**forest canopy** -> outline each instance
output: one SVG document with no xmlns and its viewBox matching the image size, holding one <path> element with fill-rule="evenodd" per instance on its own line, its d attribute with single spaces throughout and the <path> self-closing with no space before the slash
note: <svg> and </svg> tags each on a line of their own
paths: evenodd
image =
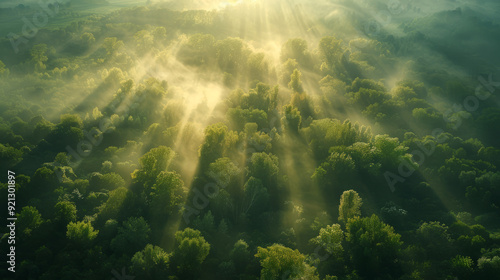
<svg viewBox="0 0 500 280">
<path fill-rule="evenodd" d="M 341 0 L 135 1 L 119 0 L 97 1 L 3 1 L 0 5 L 0 168 L 0 192 L 9 210 L 6 217 L 15 220 L 15 232 L 6 226 L 1 233 L 1 247 L 11 262 L 0 273 L 2 279 L 242 279 L 372 280 L 496 279 L 500 272 L 500 120 L 498 55 L 500 6 L 494 0 L 474 1 Z"/>
</svg>

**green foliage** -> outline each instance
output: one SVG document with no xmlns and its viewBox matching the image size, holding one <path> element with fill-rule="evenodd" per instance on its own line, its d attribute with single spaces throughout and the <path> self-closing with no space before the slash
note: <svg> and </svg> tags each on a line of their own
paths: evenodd
<svg viewBox="0 0 500 280">
<path fill-rule="evenodd" d="M 0 145 L 0 166 L 1 166 L 5 169 L 9 168 L 17 164 L 18 163 L 22 160 L 22 156 L 23 154 L 21 150 L 16 149 L 13 147 L 5 146 L 1 144 Z"/>
<path fill-rule="evenodd" d="M 269 81 L 269 63 L 265 53 L 251 53 L 248 58 L 247 62 L 248 74 L 248 80 L 254 82 L 254 81 L 265 82 Z"/>
<path fill-rule="evenodd" d="M 414 108 L 412 112 L 412 116 L 419 122 L 433 125 L 439 125 L 442 118 L 441 114 L 438 113 L 435 109 L 431 108 Z"/>
<path fill-rule="evenodd" d="M 401 160 L 403 160 L 413 167 L 417 166 L 415 162 L 411 160 L 410 155 L 406 153 L 408 148 L 401 144 L 397 138 L 393 138 L 386 135 L 378 135 L 374 137 L 373 143 L 374 147 L 378 149 L 378 153 L 379 157 L 378 161 L 385 167 L 389 168 L 393 168 L 400 163 Z"/>
<path fill-rule="evenodd" d="M 48 48 L 46 44 L 38 44 L 32 47 L 30 54 L 35 65 L 35 69 L 37 72 L 41 72 L 46 69 L 46 65 L 44 64 L 48 59 L 47 54 Z"/>
<path fill-rule="evenodd" d="M 452 266 L 452 268 L 454 275 L 462 277 L 470 277 L 474 269 L 474 261 L 469 257 L 458 255 L 451 260 Z"/>
<path fill-rule="evenodd" d="M 134 171 L 132 178 L 143 185 L 146 191 L 148 191 L 152 188 L 155 181 L 161 172 L 165 172 L 168 168 L 175 156 L 175 152 L 169 148 L 164 146 L 160 146 L 152 149 L 140 158 L 140 169 Z"/>
<path fill-rule="evenodd" d="M 205 129 L 205 140 L 201 146 L 199 151 L 200 159 L 202 166 L 207 166 L 218 158 L 224 157 L 229 150 L 237 143 L 238 139 L 238 135 L 232 131 L 228 131 L 227 126 L 221 123 L 218 123 L 213 125 L 209 126 Z"/>
<path fill-rule="evenodd" d="M 111 172 L 112 173 L 100 174 L 98 173 L 91 177 L 89 181 L 91 188 L 91 190 L 98 191 L 104 190 L 111 191 L 121 187 L 125 186 L 125 182 L 124 180 L 119 174 Z"/>
<path fill-rule="evenodd" d="M 362 199 L 361 198 L 356 191 L 352 190 L 347 190 L 349 191 L 344 191 L 340 199 L 339 212 L 339 219 L 338 217 L 339 222 L 347 223 L 351 218 L 359 217 L 361 214 Z"/>
<path fill-rule="evenodd" d="M 106 53 L 108 56 L 112 56 L 116 54 L 120 49 L 124 47 L 124 42 L 115 37 L 107 37 L 109 38 L 105 38 L 103 43 L 102 46 L 106 51 Z"/>
<path fill-rule="evenodd" d="M 89 32 L 84 32 L 80 37 L 80 39 L 83 45 L 88 48 L 94 44 L 96 40 L 94 35 L 93 34 Z"/>
<path fill-rule="evenodd" d="M 47 137 L 49 142 L 53 144 L 56 150 L 61 151 L 68 145 L 75 147 L 84 137 L 82 129 L 83 127 L 83 123 L 81 119 L 78 115 L 74 114 L 66 114 L 61 116 L 60 122 L 50 133 Z M 84 152 L 93 148 L 87 145 L 81 148 Z"/>
<path fill-rule="evenodd" d="M 340 64 L 341 57 L 344 51 L 344 49 L 342 45 L 342 41 L 335 38 L 331 36 L 327 37 L 323 37 L 320 41 L 319 46 L 319 50 L 320 56 L 322 60 L 321 70 L 328 74 L 333 74 L 338 71 L 342 71 Z"/>
<path fill-rule="evenodd" d="M 149 238 L 151 230 L 148 224 L 143 217 L 136 218 L 132 217 L 125 221 L 122 226 L 118 228 L 118 233 L 116 237 L 112 240 L 110 245 L 114 252 L 118 254 L 125 254 L 130 255 L 138 251 L 142 248 L 149 242 Z"/>
<path fill-rule="evenodd" d="M 287 61 L 290 59 L 295 60 L 302 66 L 308 66 L 310 63 L 311 57 L 308 50 L 308 45 L 306 41 L 302 39 L 298 38 L 293 38 L 295 39 L 290 39 L 284 43 L 281 49 L 280 60 L 283 62 Z"/>
<path fill-rule="evenodd" d="M 385 102 L 389 99 L 389 95 L 385 91 L 385 90 L 381 85 L 371 81 L 367 82 L 362 80 L 360 82 L 358 77 L 353 83 L 353 84 L 348 90 L 347 97 L 350 104 L 364 108 L 368 106 L 376 103 L 381 104 Z"/>
<path fill-rule="evenodd" d="M 137 51 L 143 54 L 143 53 L 147 53 L 148 50 L 152 47 L 157 45 L 165 39 L 166 35 L 166 31 L 164 27 L 158 27 L 153 30 L 141 30 L 134 34 L 134 39 L 136 43 L 137 49 Z"/>
<path fill-rule="evenodd" d="M 273 87 L 263 83 L 258 83 L 255 88 L 251 89 L 246 93 L 242 94 L 240 98 L 240 104 L 243 109 L 258 110 L 264 111 L 266 113 L 272 110 L 276 107 L 276 101 L 278 94 L 279 90 L 277 86 Z"/>
<path fill-rule="evenodd" d="M 78 221 L 80 222 L 70 222 L 67 227 L 66 237 L 76 246 L 80 248 L 87 248 L 91 246 L 94 240 L 97 236 L 99 232 L 98 230 L 94 230 L 90 222 Z"/>
<path fill-rule="evenodd" d="M 170 256 L 160 247 L 147 244 L 145 248 L 141 251 L 135 253 L 131 260 L 131 274 L 142 279 L 157 279 L 160 277 L 164 277 L 168 275 L 169 261 Z"/>
<path fill-rule="evenodd" d="M 248 176 L 258 179 L 262 182 L 263 186 L 269 189 L 272 186 L 277 183 L 277 178 L 279 171 L 279 164 L 278 159 L 275 155 L 271 154 L 263 153 L 253 153 L 250 159 L 248 170 Z"/>
<path fill-rule="evenodd" d="M 298 64 L 297 60 L 288 58 L 282 65 L 281 68 L 281 73 L 279 81 L 280 81 L 280 84 L 288 85 L 291 81 L 291 77 L 297 68 L 298 70 Z"/>
<path fill-rule="evenodd" d="M 338 184 L 342 184 L 346 183 L 351 182 L 356 172 L 356 164 L 353 160 L 351 156 L 344 153 L 333 152 L 330 155 L 325 162 L 324 162 L 318 167 L 317 167 L 312 176 L 312 178 L 325 187 L 334 186 Z"/>
<path fill-rule="evenodd" d="M 342 256 L 344 251 L 342 244 L 344 238 L 344 234 L 339 224 L 333 224 L 320 229 L 319 235 L 310 241 L 314 244 L 320 246 L 325 249 L 328 253 L 338 257 Z"/>
<path fill-rule="evenodd" d="M 248 264 L 252 257 L 248 245 L 244 240 L 240 239 L 234 245 L 230 253 L 230 258 L 234 265 L 236 271 L 244 271 L 244 269 Z"/>
<path fill-rule="evenodd" d="M 485 174 L 475 178 L 473 184 L 467 187 L 465 196 L 470 201 L 477 204 L 482 204 L 484 208 L 489 209 L 494 208 L 500 204 L 500 193 L 499 189 L 500 177 L 500 172 L 492 173 L 494 172 L 487 172 Z M 468 164 L 465 166 L 468 170 L 472 164 Z M 473 168 L 479 173 L 480 168 Z"/>
<path fill-rule="evenodd" d="M 300 114 L 302 118 L 302 119 L 310 121 L 310 120 L 314 115 L 314 111 L 313 111 L 311 99 L 309 97 L 306 93 L 302 93 L 294 92 L 292 96 L 291 103 L 292 106 L 297 109 Z"/>
<path fill-rule="evenodd" d="M 306 257 L 297 250 L 293 250 L 284 246 L 277 244 L 275 244 L 266 248 L 258 247 L 256 257 L 260 259 L 260 263 L 262 267 L 260 279 L 264 280 L 279 279 L 283 278 L 288 279 L 319 279 L 316 272 L 315 268 L 310 266 L 304 262 Z"/>
<path fill-rule="evenodd" d="M 43 167 L 36 170 L 34 175 L 32 176 L 31 185 L 32 190 L 36 193 L 43 193 L 43 191 L 52 190 L 56 188 L 59 184 L 59 182 L 57 176 L 53 171 L 46 167 Z"/>
<path fill-rule="evenodd" d="M 269 195 L 268 191 L 262 184 L 262 180 L 252 177 L 250 177 L 247 181 L 244 186 L 244 194 L 243 209 L 243 213 L 248 214 L 253 216 L 265 210 L 267 207 L 269 200 Z"/>
<path fill-rule="evenodd" d="M 22 234 L 27 237 L 31 236 L 33 232 L 41 226 L 43 222 L 42 216 L 36 208 L 32 206 L 27 206 L 22 208 L 21 212 L 18 214 L 16 223 L 20 230 Z"/>
<path fill-rule="evenodd" d="M 70 222 L 75 222 L 77 218 L 77 209 L 74 203 L 72 203 L 68 201 L 62 201 L 57 203 L 54 207 L 54 214 L 55 220 L 60 222 L 64 224 L 66 224 Z"/>
<path fill-rule="evenodd" d="M 74 114 L 65 114 L 60 116 L 60 122 L 57 127 L 63 128 L 65 129 L 73 127 L 78 128 L 83 128 L 83 123 L 81 119 L 78 115 Z"/>
<path fill-rule="evenodd" d="M 230 158 L 225 157 L 218 159 L 214 162 L 210 164 L 206 173 L 207 178 L 215 183 L 224 192 L 219 194 L 222 199 L 222 195 L 226 194 L 239 199 L 242 195 L 242 191 L 240 183 L 241 181 L 242 171 Z M 220 203 L 224 203 L 228 201 L 222 202 Z"/>
<path fill-rule="evenodd" d="M 347 238 L 351 252 L 351 258 L 355 265 L 361 276 L 381 277 L 385 275 L 397 275 L 399 272 L 397 268 L 396 260 L 403 244 L 400 240 L 401 236 L 393 231 L 392 227 L 383 223 L 374 213 L 371 217 L 361 218 L 357 217 L 349 220 L 347 224 Z"/>
<path fill-rule="evenodd" d="M 311 148 L 316 158 L 323 159 L 327 156 L 331 147 L 338 146 L 343 146 L 341 152 L 345 152 L 345 147 L 350 146 L 358 142 L 370 142 L 372 138 L 370 128 L 362 126 L 357 123 L 353 124 L 348 120 L 344 121 L 343 123 L 335 119 L 322 119 L 318 120 L 314 120 L 307 128 L 303 129 L 303 132 L 308 141 Z"/>
<path fill-rule="evenodd" d="M 195 34 L 190 36 L 186 43 L 182 46 L 179 52 L 179 57 L 185 64 L 192 65 L 210 65 L 214 52 L 214 48 L 216 40 L 213 35 L 207 34 Z"/>
<path fill-rule="evenodd" d="M 102 164 L 102 165 L 101 169 L 102 173 L 107 173 L 111 172 L 112 166 L 113 168 L 113 163 L 110 161 L 104 161 Z"/>
<path fill-rule="evenodd" d="M 216 229 L 216 226 L 212 212 L 209 210 L 205 215 L 204 213 L 203 217 L 197 217 L 193 222 L 193 228 L 198 230 L 205 235 L 213 233 Z"/>
<path fill-rule="evenodd" d="M 200 231 L 187 228 L 182 231 L 177 231 L 175 234 L 176 246 L 173 252 L 172 259 L 172 264 L 181 275 L 189 275 L 196 274 L 200 268 L 200 265 L 204 262 L 210 251 L 210 244 L 206 242 Z"/>
<path fill-rule="evenodd" d="M 249 110 L 251 109 L 230 108 L 227 113 L 227 118 L 231 121 L 235 128 L 239 131 L 244 130 L 245 124 L 250 123 L 256 123 L 260 129 L 267 127 L 267 116 L 266 112 L 258 109 Z"/>
<path fill-rule="evenodd" d="M 300 127 L 302 122 L 302 118 L 300 114 L 300 112 L 297 108 L 290 104 L 289 104 L 283 107 L 284 113 L 283 121 L 285 125 L 285 126 L 290 132 L 294 133 L 298 133 L 298 131 Z"/>
<path fill-rule="evenodd" d="M 10 72 L 9 70 L 4 63 L 0 60 L 0 77 L 8 76 Z"/>
<path fill-rule="evenodd" d="M 424 248 L 428 255 L 428 258 L 435 259 L 443 259 L 448 257 L 451 253 L 451 244 L 452 240 L 448 232 L 448 227 L 445 225 L 438 222 L 426 222 L 421 225 L 416 231 L 417 237 L 421 246 Z"/>
<path fill-rule="evenodd" d="M 245 42 L 238 38 L 228 38 L 216 42 L 215 47 L 216 57 L 218 65 L 222 71 L 230 73 L 238 73 L 245 66 L 246 58 L 249 54 L 249 50 Z"/>
<path fill-rule="evenodd" d="M 42 117 L 38 118 L 35 117 L 30 121 L 33 122 L 34 127 L 33 132 L 31 136 L 33 142 L 37 143 L 45 137 L 51 133 L 55 126 L 54 124 L 46 120 Z"/>
<path fill-rule="evenodd" d="M 151 204 L 150 208 L 153 216 L 158 216 L 163 217 L 175 214 L 180 208 L 184 200 L 186 193 L 185 194 L 184 184 L 179 174 L 175 172 L 162 172 L 158 176 L 150 194 L 151 200 Z"/>
<path fill-rule="evenodd" d="M 302 75 L 300 71 L 296 69 L 295 69 L 291 75 L 290 77 L 290 81 L 288 84 L 288 86 L 292 91 L 300 94 L 304 92 L 302 85 L 301 76 Z"/>
<path fill-rule="evenodd" d="M 500 256 L 498 256 L 498 252 L 497 251 L 497 255 L 489 253 L 486 254 L 477 260 L 477 266 L 481 273 L 485 279 L 491 278 L 492 280 L 500 271 Z"/>
<path fill-rule="evenodd" d="M 124 187 L 120 187 L 110 192 L 108 197 L 105 203 L 99 207 L 100 211 L 99 212 L 99 220 L 103 221 L 103 222 L 113 218 L 118 218 L 119 214 L 123 210 L 124 204 L 127 198 L 130 194 L 130 191 Z"/>
</svg>

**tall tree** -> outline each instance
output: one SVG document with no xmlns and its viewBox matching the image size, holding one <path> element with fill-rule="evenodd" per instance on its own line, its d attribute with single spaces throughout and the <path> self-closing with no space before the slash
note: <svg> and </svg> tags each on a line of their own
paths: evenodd
<svg viewBox="0 0 500 280">
<path fill-rule="evenodd" d="M 77 217 L 77 209 L 74 203 L 73 203 L 69 201 L 59 201 L 54 207 L 54 214 L 55 220 L 59 222 L 64 225 L 69 224 L 67 223 L 72 222 L 76 221 Z"/>
<path fill-rule="evenodd" d="M 340 222 L 347 223 L 350 218 L 353 218 L 361 215 L 361 211 L 360 209 L 362 205 L 362 199 L 356 191 L 352 190 L 347 190 L 349 191 L 344 191 L 340 199 L 339 212 L 339 218 L 338 218 Z"/>
<path fill-rule="evenodd" d="M 320 229 L 319 235 L 311 240 L 312 243 L 320 246 L 325 249 L 328 253 L 337 257 L 341 257 L 344 250 L 342 244 L 343 239 L 344 241 L 344 234 L 339 224 L 333 224 Z"/>
<path fill-rule="evenodd" d="M 31 53 L 32 60 L 35 65 L 35 71 L 40 72 L 41 72 L 46 69 L 46 65 L 44 64 L 48 59 L 47 54 L 48 48 L 46 44 L 38 44 L 32 47 L 30 54 Z"/>
<path fill-rule="evenodd" d="M 319 280 L 317 273 L 315 268 L 308 265 L 305 262 L 306 257 L 297 250 L 293 250 L 280 244 L 275 244 L 266 248 L 258 247 L 256 257 L 260 259 L 260 263 L 262 267 L 260 280 L 289 279 L 302 279 Z"/>
<path fill-rule="evenodd" d="M 167 171 L 168 168 L 176 155 L 174 151 L 168 147 L 161 146 L 152 149 L 140 158 L 140 169 L 133 171 L 132 177 L 137 183 L 142 184 L 144 193 L 149 194 L 152 188 L 161 172 Z"/>
<path fill-rule="evenodd" d="M 9 74 L 9 70 L 4 63 L 0 60 L 0 77 L 5 76 L 7 76 Z"/>
<path fill-rule="evenodd" d="M 132 217 L 125 221 L 122 226 L 118 228 L 118 234 L 111 242 L 111 247 L 116 253 L 123 254 L 132 254 L 138 251 L 142 248 L 148 243 L 151 230 L 148 224 L 143 217 L 136 218 Z"/>
<path fill-rule="evenodd" d="M 278 174 L 279 170 L 278 164 L 278 159 L 275 155 L 264 153 L 253 153 L 250 161 L 250 165 L 248 171 L 248 175 L 259 179 L 267 186 L 275 179 Z"/>
<path fill-rule="evenodd" d="M 145 248 L 141 251 L 136 252 L 131 260 L 131 266 L 132 274 L 140 279 L 150 280 L 156 279 L 165 278 L 168 274 L 170 255 L 161 248 L 150 244 L 147 244 Z"/>
<path fill-rule="evenodd" d="M 179 231 L 175 233 L 176 247 L 173 252 L 172 259 L 172 264 L 180 277 L 185 277 L 182 279 L 194 279 L 199 272 L 201 264 L 204 262 L 210 251 L 210 245 L 201 234 L 201 232 L 190 228 L 187 228 L 182 231 Z"/>
<path fill-rule="evenodd" d="M 302 75 L 300 71 L 296 69 L 295 69 L 291 75 L 290 78 L 290 82 L 288 83 L 288 87 L 295 93 L 302 94 L 304 91 L 302 86 L 301 75 Z"/>
<path fill-rule="evenodd" d="M 70 222 L 67 226 L 67 230 L 66 235 L 69 240 L 78 248 L 89 248 L 92 244 L 94 240 L 98 235 L 99 231 L 94 229 L 90 222 L 79 221 L 81 222 Z"/>
<path fill-rule="evenodd" d="M 308 50 L 308 45 L 306 41 L 302 39 L 298 38 L 294 38 L 289 40 L 282 45 L 280 57 L 281 62 L 284 62 L 290 59 L 294 59 L 298 62 L 301 67 L 307 67 L 311 65 L 311 56 Z"/>
<path fill-rule="evenodd" d="M 399 276 L 401 272 L 397 260 L 403 242 L 400 241 L 401 236 L 395 232 L 392 227 L 383 223 L 375 214 L 370 217 L 362 218 L 358 217 L 350 219 L 347 223 L 347 242 L 348 240 L 352 260 L 356 268 L 361 276 L 376 279 L 382 277 L 395 277 Z"/>
<path fill-rule="evenodd" d="M 183 182 L 179 174 L 175 172 L 161 172 L 158 176 L 150 194 L 151 201 L 150 208 L 151 214 L 157 217 L 167 217 L 178 212 L 180 207 L 184 201 L 186 193 Z"/>
<path fill-rule="evenodd" d="M 19 228 L 22 235 L 28 237 L 32 235 L 33 231 L 39 228 L 43 222 L 42 216 L 39 212 L 36 207 L 31 206 L 23 207 L 17 218 L 17 225 Z"/>
</svg>

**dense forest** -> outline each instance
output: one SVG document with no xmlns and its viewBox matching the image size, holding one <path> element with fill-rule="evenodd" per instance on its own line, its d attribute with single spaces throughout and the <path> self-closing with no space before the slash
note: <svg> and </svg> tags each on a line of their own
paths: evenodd
<svg viewBox="0 0 500 280">
<path fill-rule="evenodd" d="M 8 225 L 15 216 L 15 232 L 6 226 L 0 233 L 3 265 L 1 279 L 77 280 L 82 279 L 241 279 L 283 279 L 330 280 L 393 279 L 410 280 L 497 279 L 500 272 L 500 53 L 499 3 L 495 0 L 471 1 L 350 0 L 116 1 L 5 1 L 0 7 L 0 192 L 3 222 Z"/>
</svg>

